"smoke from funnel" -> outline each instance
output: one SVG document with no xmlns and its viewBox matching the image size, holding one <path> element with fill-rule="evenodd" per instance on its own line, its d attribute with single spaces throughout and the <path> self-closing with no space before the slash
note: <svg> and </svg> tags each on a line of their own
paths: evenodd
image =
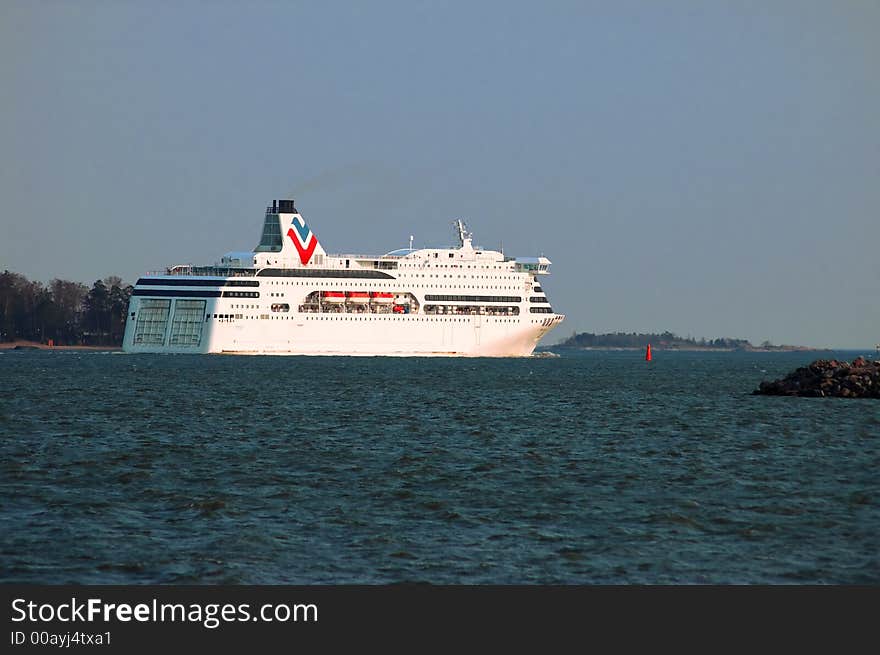
<svg viewBox="0 0 880 655">
<path fill-rule="evenodd" d="M 365 182 L 375 181 L 377 171 L 375 165 L 366 163 L 359 163 L 325 171 L 294 185 L 289 197 L 297 197 L 303 194 L 318 191 L 333 191 L 345 186 Z"/>
</svg>

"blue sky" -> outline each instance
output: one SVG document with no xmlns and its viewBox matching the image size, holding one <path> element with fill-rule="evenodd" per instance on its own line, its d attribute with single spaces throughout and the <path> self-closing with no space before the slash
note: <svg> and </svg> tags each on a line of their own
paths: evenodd
<svg viewBox="0 0 880 655">
<path fill-rule="evenodd" d="M 544 286 L 566 321 L 550 338 L 551 343 L 575 331 L 673 331 L 698 337 L 726 336 L 819 346 L 868 347 L 880 341 L 880 38 L 880 4 L 872 2 L 403 2 L 399 3 L 191 2 L 4 2 L 0 6 L 0 198 L 0 266 L 46 282 L 54 276 L 90 282 L 113 273 L 133 282 L 141 273 L 178 262 L 211 263 L 226 251 L 252 248 L 258 240 L 263 209 L 272 199 L 292 195 L 328 252 L 380 253 L 406 245 L 449 245 L 453 218 L 467 219 L 479 244 L 515 255 L 547 255 L 555 264 Z"/>
</svg>

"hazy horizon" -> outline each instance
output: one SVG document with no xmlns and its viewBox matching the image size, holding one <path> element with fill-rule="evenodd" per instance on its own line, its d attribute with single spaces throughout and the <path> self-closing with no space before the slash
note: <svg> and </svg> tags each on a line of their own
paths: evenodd
<svg viewBox="0 0 880 655">
<path fill-rule="evenodd" d="M 263 208 L 275 198 L 293 197 L 327 251 L 379 254 L 407 245 L 411 233 L 416 247 L 454 244 L 451 220 L 465 218 L 478 244 L 519 256 L 547 255 L 554 263 L 543 285 L 565 321 L 543 341 L 551 345 L 576 332 L 660 332 L 832 348 L 871 348 L 880 341 L 880 81 L 880 5 L 854 1 L 833 3 L 555 2 L 543 4 L 410 2 L 357 4 L 95 2 L 8 2 L 0 4 L 0 78 L 5 92 L 0 134 L 0 267 L 46 282 L 57 277 L 89 283 L 112 274 L 132 283 L 143 273 L 177 263 L 213 263 L 225 252 L 252 249 L 260 236 Z"/>
</svg>

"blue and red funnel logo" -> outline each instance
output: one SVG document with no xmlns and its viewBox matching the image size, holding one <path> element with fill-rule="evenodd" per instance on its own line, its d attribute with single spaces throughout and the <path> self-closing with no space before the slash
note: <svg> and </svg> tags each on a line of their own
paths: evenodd
<svg viewBox="0 0 880 655">
<path fill-rule="evenodd" d="M 292 227 L 288 230 L 287 235 L 292 241 L 298 252 L 302 264 L 305 265 L 309 262 L 318 244 L 317 239 L 300 216 L 294 216 L 292 222 Z"/>
</svg>

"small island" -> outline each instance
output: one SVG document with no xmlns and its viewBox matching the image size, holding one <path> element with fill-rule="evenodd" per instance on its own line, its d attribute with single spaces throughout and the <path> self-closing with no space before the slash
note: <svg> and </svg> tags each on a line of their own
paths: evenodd
<svg viewBox="0 0 880 655">
<path fill-rule="evenodd" d="M 784 345 L 775 345 L 766 340 L 759 346 L 755 346 L 745 339 L 741 339 L 725 337 L 708 340 L 704 338 L 698 340 L 689 337 L 685 338 L 668 331 L 661 333 L 625 333 L 621 332 L 601 334 L 585 333 L 576 333 L 553 348 L 580 349 L 611 349 L 628 350 L 645 349 L 649 343 L 656 350 L 773 352 L 802 351 L 811 351 L 816 349 L 804 346 Z"/>
</svg>

